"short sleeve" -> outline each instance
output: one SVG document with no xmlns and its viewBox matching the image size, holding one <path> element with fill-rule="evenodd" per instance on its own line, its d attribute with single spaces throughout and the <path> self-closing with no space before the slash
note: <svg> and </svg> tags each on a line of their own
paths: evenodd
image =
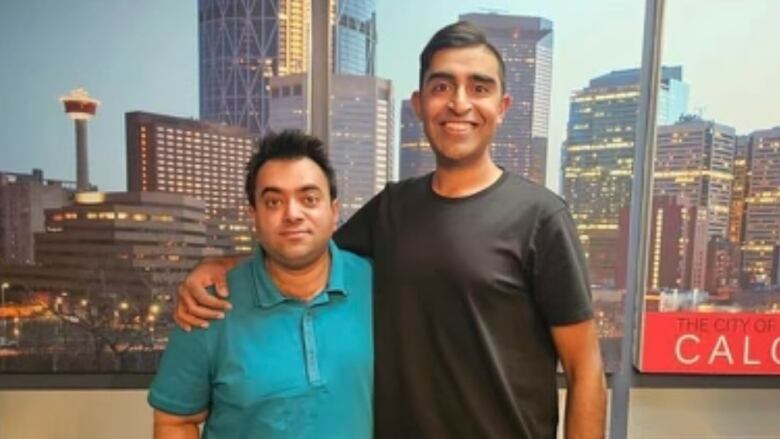
<svg viewBox="0 0 780 439">
<path fill-rule="evenodd" d="M 377 213 L 379 208 L 384 191 L 376 195 L 359 209 L 345 224 L 341 226 L 335 234 L 334 239 L 340 248 L 344 249 L 365 257 L 373 258 L 373 227 L 376 222 Z"/>
<path fill-rule="evenodd" d="M 562 208 L 539 223 L 533 241 L 532 249 L 533 255 L 533 288 L 535 300 L 549 325 L 556 326 L 572 324 L 593 318 L 590 288 L 586 262 L 577 233 L 576 227 L 567 208 Z"/>
<path fill-rule="evenodd" d="M 210 404 L 211 383 L 210 362 L 207 346 L 208 330 L 194 330 L 187 333 L 176 326 L 171 332 L 168 344 L 162 358 L 156 375 L 149 390 L 148 401 L 151 406 L 164 412 L 177 415 L 190 415 L 202 412 L 208 408 Z"/>
</svg>

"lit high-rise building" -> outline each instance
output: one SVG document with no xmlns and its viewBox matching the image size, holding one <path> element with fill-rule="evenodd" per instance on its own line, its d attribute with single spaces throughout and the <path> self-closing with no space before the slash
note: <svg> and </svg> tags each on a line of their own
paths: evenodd
<svg viewBox="0 0 780 439">
<path fill-rule="evenodd" d="M 200 114 L 201 119 L 243 127 L 256 137 L 265 132 L 269 115 L 270 89 L 268 81 L 271 77 L 307 72 L 310 60 L 309 45 L 311 25 L 311 0 L 199 0 Z M 369 75 L 374 73 L 376 37 L 375 0 L 334 0 L 331 17 L 333 38 L 331 62 L 335 73 Z"/>
<path fill-rule="evenodd" d="M 751 134 L 748 165 L 750 172 L 746 205 L 742 268 L 749 283 L 767 285 L 776 284 L 780 267 L 778 267 L 778 256 L 780 245 L 780 164 L 780 126 L 771 129 L 758 131 Z"/>
<path fill-rule="evenodd" d="M 400 172 L 400 179 L 404 179 L 423 175 L 435 170 L 435 157 L 430 147 L 430 144 L 425 134 L 423 125 L 417 117 L 412 106 L 411 100 L 407 99 L 402 101 L 400 113 L 400 158 L 399 162 Z"/>
<path fill-rule="evenodd" d="M 567 137 L 562 150 L 562 194 L 572 210 L 588 261 L 592 280 L 595 284 L 610 285 L 614 282 L 616 246 L 619 210 L 629 205 L 634 154 L 635 128 L 638 114 L 639 94 L 639 69 L 632 69 L 612 72 L 593 79 L 586 88 L 574 92 L 571 98 Z M 660 87 L 657 123 L 663 125 L 672 123 L 686 112 L 688 103 L 688 85 L 682 82 L 682 67 L 663 67 Z"/>
<path fill-rule="evenodd" d="M 709 237 L 728 237 L 729 216 L 733 178 L 733 166 L 736 144 L 736 137 L 734 128 L 689 116 L 672 125 L 666 125 L 658 128 L 654 178 L 654 194 L 674 196 L 686 203 L 707 211 Z"/>
<path fill-rule="evenodd" d="M 254 139 L 245 129 L 196 120 L 142 112 L 130 112 L 126 114 L 127 177 L 129 190 L 133 192 L 159 191 L 187 195 L 204 201 L 209 228 L 209 244 L 226 252 L 251 252 L 251 222 L 246 213 L 247 200 L 244 189 L 245 167 L 255 150 Z"/>
<path fill-rule="evenodd" d="M 342 220 L 346 220 L 385 185 L 393 176 L 394 151 L 392 134 L 394 129 L 393 89 L 390 81 L 375 77 L 344 75 L 334 75 L 331 92 L 331 121 L 330 138 L 327 144 L 329 156 L 337 174 Z M 269 128 L 277 130 L 290 128 L 304 130 L 309 122 L 305 107 L 307 89 L 304 74 L 274 78 L 270 81 L 272 100 Z"/>
<path fill-rule="evenodd" d="M 545 185 L 548 141 L 553 44 L 553 26 L 551 21 L 538 17 L 476 13 L 460 15 L 460 20 L 469 21 L 484 31 L 488 39 L 502 55 L 506 69 L 506 92 L 512 96 L 513 102 L 495 136 L 491 151 L 494 161 L 508 171 L 521 175 L 539 184 Z"/>
<path fill-rule="evenodd" d="M 76 188 L 76 183 L 48 179 L 44 179 L 43 171 L 35 168 L 31 174 L 0 172 L 0 263 L 29 264 L 34 262 L 34 233 L 44 232 L 45 217 L 44 213 L 46 209 L 59 208 L 67 205 Z"/>
<path fill-rule="evenodd" d="M 739 244 L 743 241 L 744 225 L 745 199 L 747 195 L 749 171 L 748 165 L 748 157 L 750 136 L 738 136 L 736 140 L 736 147 L 733 170 L 732 194 L 730 206 L 729 221 L 729 239 L 732 243 Z"/>
<path fill-rule="evenodd" d="M 647 288 L 654 290 L 669 288 L 688 290 L 705 288 L 706 265 L 708 253 L 708 230 L 707 211 L 674 196 L 661 195 L 653 197 L 650 226 Z M 615 250 L 616 255 L 615 288 L 625 289 L 627 280 L 629 220 L 630 208 L 625 206 L 620 212 L 619 223 L 619 238 Z"/>
</svg>

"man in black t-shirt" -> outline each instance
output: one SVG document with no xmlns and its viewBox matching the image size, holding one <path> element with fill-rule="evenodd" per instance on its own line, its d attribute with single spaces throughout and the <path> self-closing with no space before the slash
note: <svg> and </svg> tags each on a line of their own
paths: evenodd
<svg viewBox="0 0 780 439">
<path fill-rule="evenodd" d="M 379 438 L 555 438 L 558 419 L 556 365 L 559 359 L 568 381 L 565 417 L 566 438 L 603 438 L 606 400 L 603 370 L 593 318 L 585 263 L 572 219 L 563 201 L 547 190 L 500 169 L 491 159 L 489 145 L 512 100 L 505 92 L 503 60 L 479 29 L 463 21 L 443 28 L 434 35 L 421 54 L 420 87 L 411 100 L 436 157 L 436 171 L 426 176 L 389 185 L 349 220 L 334 236 L 340 246 L 375 259 L 374 335 L 375 339 L 375 436 Z M 201 307 L 222 308 L 222 301 L 205 293 L 203 286 L 214 281 L 225 295 L 220 267 L 233 265 L 234 259 L 224 259 L 198 267 L 180 290 L 176 319 L 183 326 L 199 324 L 216 313 Z"/>
</svg>

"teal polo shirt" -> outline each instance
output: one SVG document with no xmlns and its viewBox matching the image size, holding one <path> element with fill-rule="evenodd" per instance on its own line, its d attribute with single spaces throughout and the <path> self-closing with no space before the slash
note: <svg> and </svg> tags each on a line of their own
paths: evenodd
<svg viewBox="0 0 780 439">
<path fill-rule="evenodd" d="M 369 261 L 349 252 L 341 250 L 330 241 L 331 267 L 327 287 L 309 302 L 302 302 L 283 296 L 266 271 L 261 250 L 229 272 L 227 278 L 233 309 L 225 314 L 225 319 L 212 321 L 208 329 L 185 332 L 178 328 L 173 330 L 148 396 L 149 405 L 170 414 L 187 415 L 209 410 L 203 431 L 203 438 L 371 438 L 373 433 L 372 401 L 373 397 L 372 269 Z"/>
</svg>

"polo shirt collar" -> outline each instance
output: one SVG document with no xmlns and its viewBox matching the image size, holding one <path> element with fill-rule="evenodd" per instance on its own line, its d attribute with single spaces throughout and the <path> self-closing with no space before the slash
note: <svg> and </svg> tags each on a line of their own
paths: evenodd
<svg viewBox="0 0 780 439">
<path fill-rule="evenodd" d="M 264 253 L 261 246 L 257 245 L 252 257 L 252 269 L 255 288 L 255 305 L 264 308 L 270 308 L 286 301 L 297 302 L 297 300 L 283 295 L 277 286 L 272 280 L 266 269 L 264 261 Z M 325 289 L 316 295 L 307 305 L 316 305 L 329 302 L 329 295 L 335 293 L 347 296 L 343 257 L 339 248 L 335 244 L 331 239 L 328 244 L 331 260 L 329 275 Z"/>
</svg>

